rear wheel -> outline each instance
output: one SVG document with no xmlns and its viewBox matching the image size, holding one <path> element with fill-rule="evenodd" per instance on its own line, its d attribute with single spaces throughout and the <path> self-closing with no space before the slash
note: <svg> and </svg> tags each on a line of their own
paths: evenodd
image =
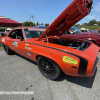
<svg viewBox="0 0 100 100">
<path fill-rule="evenodd" d="M 37 60 L 37 64 L 39 69 L 43 76 L 49 79 L 54 80 L 58 78 L 61 74 L 61 70 L 57 64 L 53 61 L 50 59 L 45 57 L 39 56 Z"/>
<path fill-rule="evenodd" d="M 7 55 L 10 55 L 14 53 L 7 45 L 4 45 L 4 49 Z"/>
</svg>

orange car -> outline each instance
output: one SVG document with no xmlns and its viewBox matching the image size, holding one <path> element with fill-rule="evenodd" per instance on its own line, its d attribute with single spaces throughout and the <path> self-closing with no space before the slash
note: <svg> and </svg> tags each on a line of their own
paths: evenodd
<svg viewBox="0 0 100 100">
<path fill-rule="evenodd" d="M 97 56 L 100 48 L 93 43 L 86 41 L 82 40 L 78 40 L 61 38 L 61 35 L 72 26 L 84 17 L 90 13 L 92 4 L 92 0 L 75 0 L 55 19 L 54 22 L 46 29 L 44 29 L 32 27 L 27 27 L 17 28 L 10 31 L 7 35 L 7 36 L 1 38 L 1 42 L 4 46 L 4 48 L 5 52 L 9 55 L 15 52 L 28 58 L 32 60 L 37 62 L 38 67 L 43 76 L 44 76 L 49 79 L 53 80 L 58 78 L 61 74 L 62 70 L 65 74 L 69 75 L 76 76 L 82 77 L 81 76 L 85 77 L 89 77 L 93 75 L 95 71 L 98 62 L 98 58 Z"/>
</svg>

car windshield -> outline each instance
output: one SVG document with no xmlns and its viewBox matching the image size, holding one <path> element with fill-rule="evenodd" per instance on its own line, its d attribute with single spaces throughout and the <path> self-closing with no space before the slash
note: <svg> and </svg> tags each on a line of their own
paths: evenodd
<svg viewBox="0 0 100 100">
<path fill-rule="evenodd" d="M 37 29 L 31 28 L 25 28 L 24 31 L 26 39 L 37 38 L 39 38 L 46 29 L 41 29 L 37 28 L 39 29 L 35 28 Z"/>
<path fill-rule="evenodd" d="M 79 30 L 75 28 L 71 28 L 71 30 L 77 34 L 81 34 L 83 33 Z"/>
<path fill-rule="evenodd" d="M 94 32 L 93 31 L 89 29 L 88 31 L 90 32 Z"/>
<path fill-rule="evenodd" d="M 98 31 L 95 30 L 92 32 L 96 33 L 100 33 Z"/>
</svg>

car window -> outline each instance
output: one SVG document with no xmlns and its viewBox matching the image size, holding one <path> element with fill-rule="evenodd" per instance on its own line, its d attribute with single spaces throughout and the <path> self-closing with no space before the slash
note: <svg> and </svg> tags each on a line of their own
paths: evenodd
<svg viewBox="0 0 100 100">
<path fill-rule="evenodd" d="M 84 30 L 80 30 L 83 32 L 84 32 Z"/>
<path fill-rule="evenodd" d="M 46 29 L 37 29 L 31 28 L 27 28 L 25 29 L 24 30 L 24 31 L 26 39 L 37 38 L 38 38 L 42 35 L 45 30 Z"/>
<path fill-rule="evenodd" d="M 94 32 L 93 31 L 89 29 L 88 31 L 90 32 Z"/>
<path fill-rule="evenodd" d="M 22 30 L 20 29 L 16 29 L 18 30 L 12 30 L 9 35 L 8 37 L 12 38 L 13 39 L 24 39 L 22 32 Z"/>
<path fill-rule="evenodd" d="M 71 28 L 72 31 L 77 34 L 82 34 L 82 30 L 81 32 L 80 30 L 75 28 Z"/>
</svg>

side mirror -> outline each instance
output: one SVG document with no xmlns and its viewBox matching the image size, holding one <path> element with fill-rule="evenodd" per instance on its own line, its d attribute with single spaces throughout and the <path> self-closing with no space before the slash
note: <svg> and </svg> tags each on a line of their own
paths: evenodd
<svg viewBox="0 0 100 100">
<path fill-rule="evenodd" d="M 24 39 L 22 37 L 20 41 L 23 41 Z"/>
</svg>

